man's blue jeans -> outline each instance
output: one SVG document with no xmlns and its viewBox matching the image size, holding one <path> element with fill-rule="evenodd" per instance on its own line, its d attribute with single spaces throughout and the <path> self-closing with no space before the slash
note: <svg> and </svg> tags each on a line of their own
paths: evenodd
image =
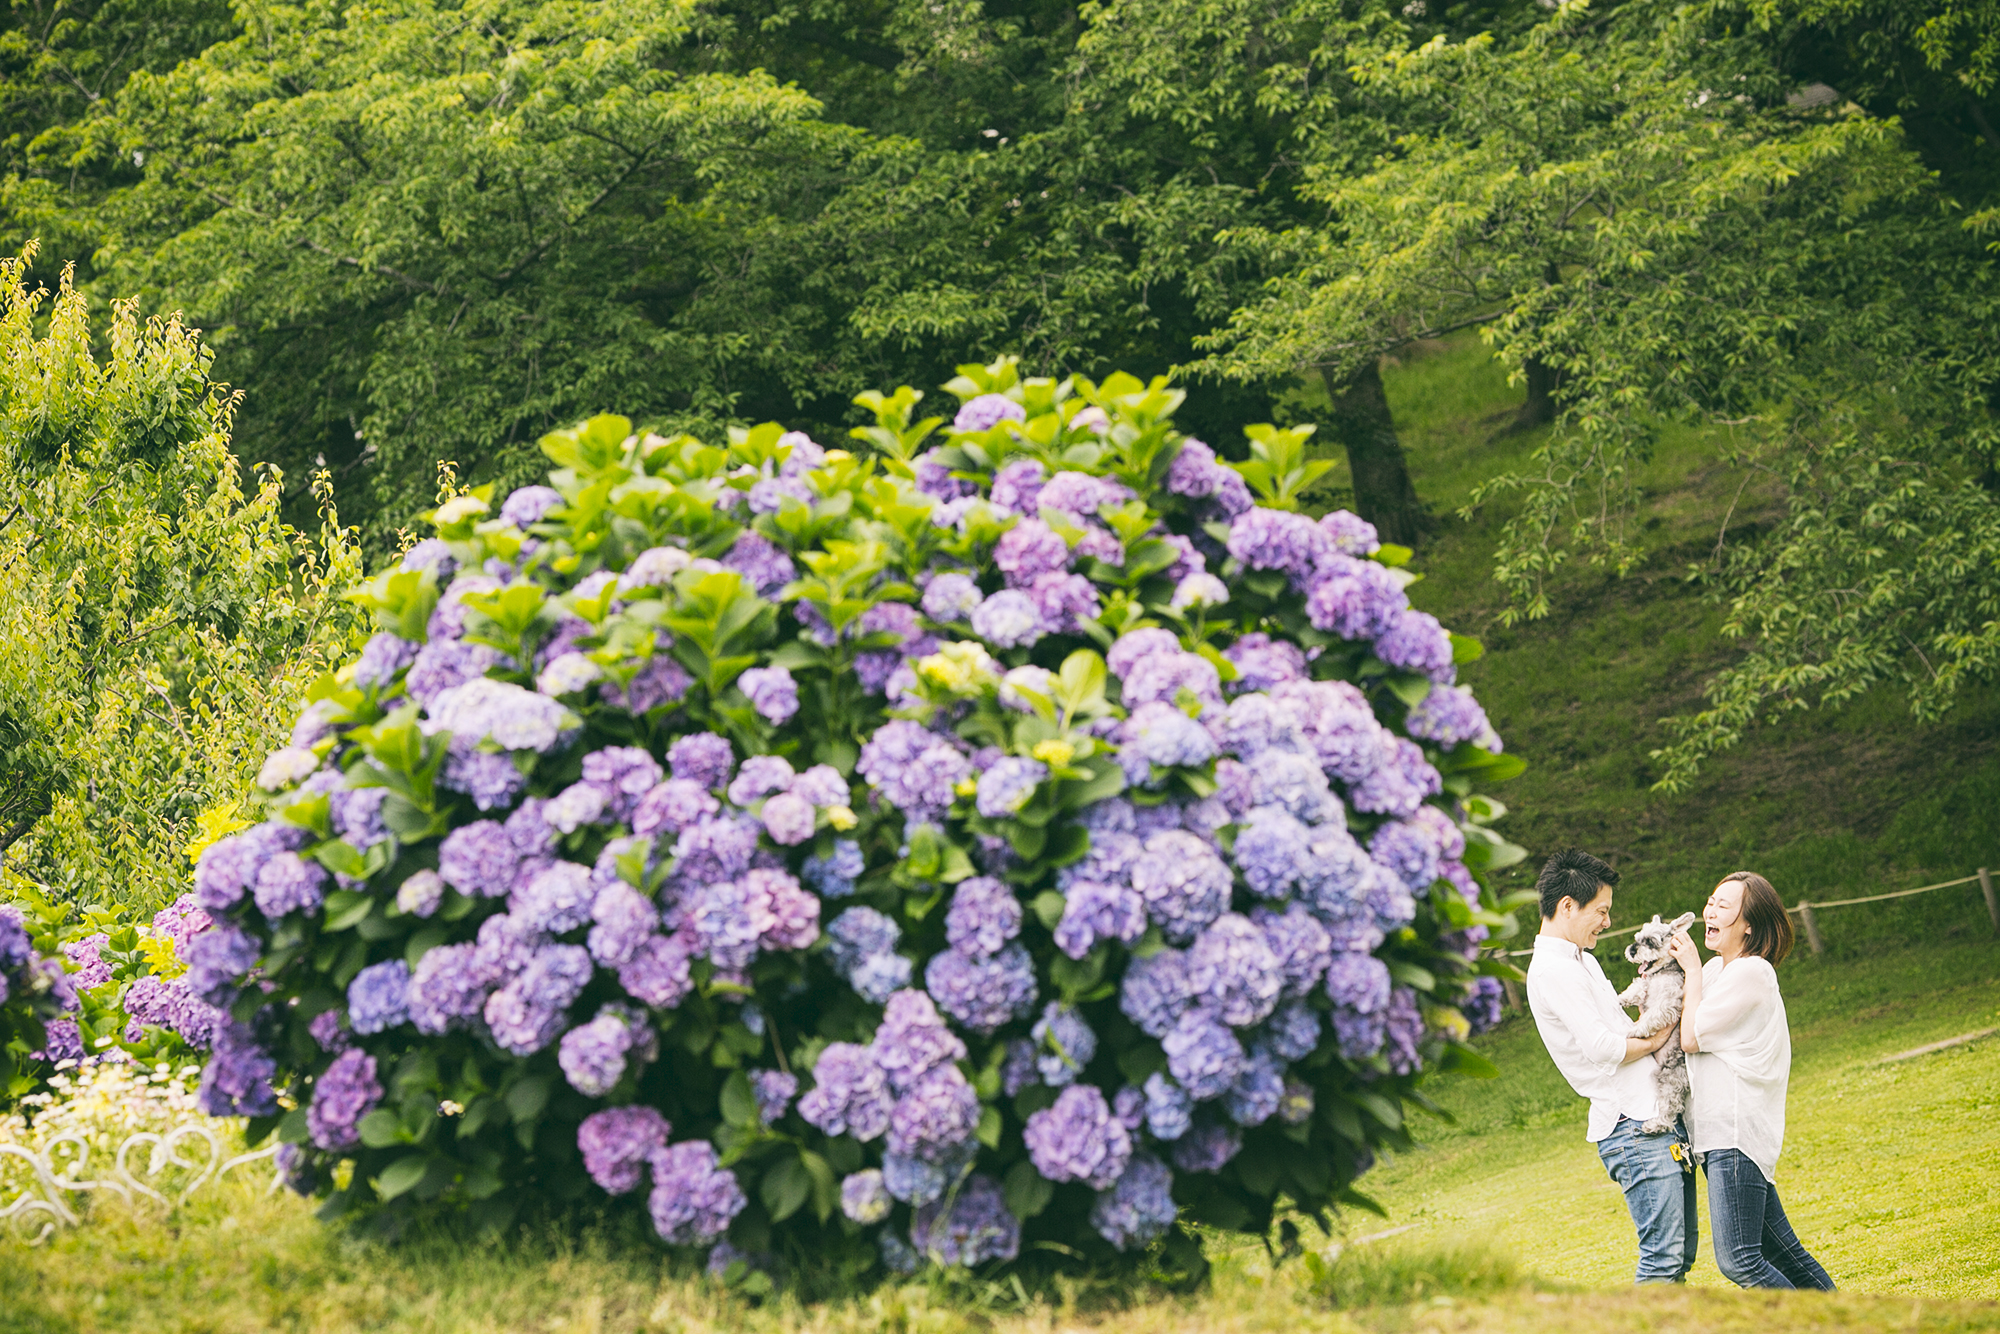
<svg viewBox="0 0 2000 1334">
<path fill-rule="evenodd" d="M 1765 1179 L 1760 1169 L 1739 1150 L 1732 1148 L 1707 1151 L 1704 1166 L 1708 1180 L 1712 1239 L 1720 1272 L 1739 1287 L 1832 1290 L 1835 1286 L 1824 1269 L 1800 1244 L 1785 1215 L 1774 1186 Z"/>
<path fill-rule="evenodd" d="M 1641 1133 L 1640 1122 L 1623 1116 L 1598 1145 L 1599 1155 L 1612 1179 L 1623 1192 L 1638 1235 L 1639 1257 L 1635 1283 L 1682 1282 L 1694 1263 L 1698 1246 L 1698 1215 L 1693 1171 L 1682 1169 L 1687 1150 L 1685 1132 L 1677 1122 L 1674 1131 L 1652 1135 Z M 1680 1144 L 1684 1160 L 1673 1157 L 1673 1145 Z"/>
</svg>

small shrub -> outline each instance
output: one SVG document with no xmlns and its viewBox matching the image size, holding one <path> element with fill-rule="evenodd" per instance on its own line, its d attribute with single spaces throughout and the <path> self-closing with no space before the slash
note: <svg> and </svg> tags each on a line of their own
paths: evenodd
<svg viewBox="0 0 2000 1334">
<path fill-rule="evenodd" d="M 1199 1247 L 1179 1219 L 1263 1232 L 1280 1197 L 1319 1215 L 1345 1201 L 1381 1146 L 1407 1147 L 1402 1110 L 1427 1074 L 1484 1065 L 1463 1042 L 1499 1012 L 1480 942 L 1512 922 L 1474 873 L 1521 855 L 1485 827 L 1501 810 L 1472 789 L 1517 770 L 1453 668 L 1477 647 L 1408 607 L 1401 559 L 1353 515 L 1301 516 L 1304 433 L 1252 427 L 1253 461 L 1234 469 L 1170 427 L 1180 395 L 1160 383 L 1021 380 L 1005 361 L 952 382 L 962 405 L 939 446 L 911 391 L 863 397 L 878 416 L 860 456 L 764 425 L 717 447 L 603 417 L 547 439 L 552 486 L 449 499 L 427 539 L 355 593 L 380 626 L 359 657 L 320 682 L 291 739 L 262 768 L 269 818 L 203 854 L 195 894 L 218 925 L 191 945 L 190 984 L 232 1014 L 203 1080 L 209 1111 L 250 1116 L 252 1142 L 275 1129 L 297 1188 L 390 1222 L 445 1206 L 503 1221 L 523 1206 L 615 1197 L 643 1208 L 659 1236 L 735 1280 L 779 1266 L 847 1274 L 1017 1260 L 1200 1272 Z"/>
</svg>

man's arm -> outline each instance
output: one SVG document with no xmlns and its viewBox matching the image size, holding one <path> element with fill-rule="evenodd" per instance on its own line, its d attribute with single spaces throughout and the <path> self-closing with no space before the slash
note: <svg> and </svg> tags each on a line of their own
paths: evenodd
<svg viewBox="0 0 2000 1334">
<path fill-rule="evenodd" d="M 1589 975 L 1566 968 L 1556 979 L 1549 996 L 1552 1006 L 1586 1058 L 1603 1066 L 1619 1066 L 1655 1053 L 1672 1034 L 1671 1026 L 1647 1038 L 1633 1038 L 1607 1025 L 1600 1016 L 1595 998 L 1591 995 Z"/>
</svg>

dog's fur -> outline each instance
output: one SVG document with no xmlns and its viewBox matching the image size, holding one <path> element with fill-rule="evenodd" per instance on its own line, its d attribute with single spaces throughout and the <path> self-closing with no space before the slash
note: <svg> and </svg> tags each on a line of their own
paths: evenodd
<svg viewBox="0 0 2000 1334">
<path fill-rule="evenodd" d="M 1690 1088 L 1679 1032 L 1686 981 L 1684 973 L 1667 950 L 1674 933 L 1692 924 L 1696 915 L 1687 912 L 1669 923 L 1656 916 L 1638 930 L 1632 943 L 1624 952 L 1626 959 L 1638 966 L 1638 977 L 1617 999 L 1622 1006 L 1637 1006 L 1641 1012 L 1629 1031 L 1632 1037 L 1648 1038 L 1667 1028 L 1673 1029 L 1670 1038 L 1655 1052 L 1658 1105 L 1655 1116 L 1642 1125 L 1642 1133 L 1655 1134 L 1669 1131 L 1685 1108 Z"/>
</svg>

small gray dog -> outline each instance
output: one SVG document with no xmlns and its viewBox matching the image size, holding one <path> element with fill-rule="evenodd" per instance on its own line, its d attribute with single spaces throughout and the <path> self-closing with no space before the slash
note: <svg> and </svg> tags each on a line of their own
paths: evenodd
<svg viewBox="0 0 2000 1334">
<path fill-rule="evenodd" d="M 1633 941 L 1624 952 L 1626 959 L 1638 967 L 1638 977 L 1617 999 L 1622 1006 L 1638 1006 L 1640 1013 L 1629 1035 L 1645 1039 L 1671 1026 L 1673 1034 L 1654 1054 L 1658 1100 L 1656 1115 L 1641 1126 L 1643 1134 L 1657 1134 L 1671 1130 L 1688 1102 L 1689 1081 L 1678 1029 L 1681 1020 L 1686 979 L 1682 970 L 1667 951 L 1672 935 L 1695 921 L 1694 913 L 1685 913 L 1668 923 L 1656 915 L 1638 930 Z"/>
</svg>

